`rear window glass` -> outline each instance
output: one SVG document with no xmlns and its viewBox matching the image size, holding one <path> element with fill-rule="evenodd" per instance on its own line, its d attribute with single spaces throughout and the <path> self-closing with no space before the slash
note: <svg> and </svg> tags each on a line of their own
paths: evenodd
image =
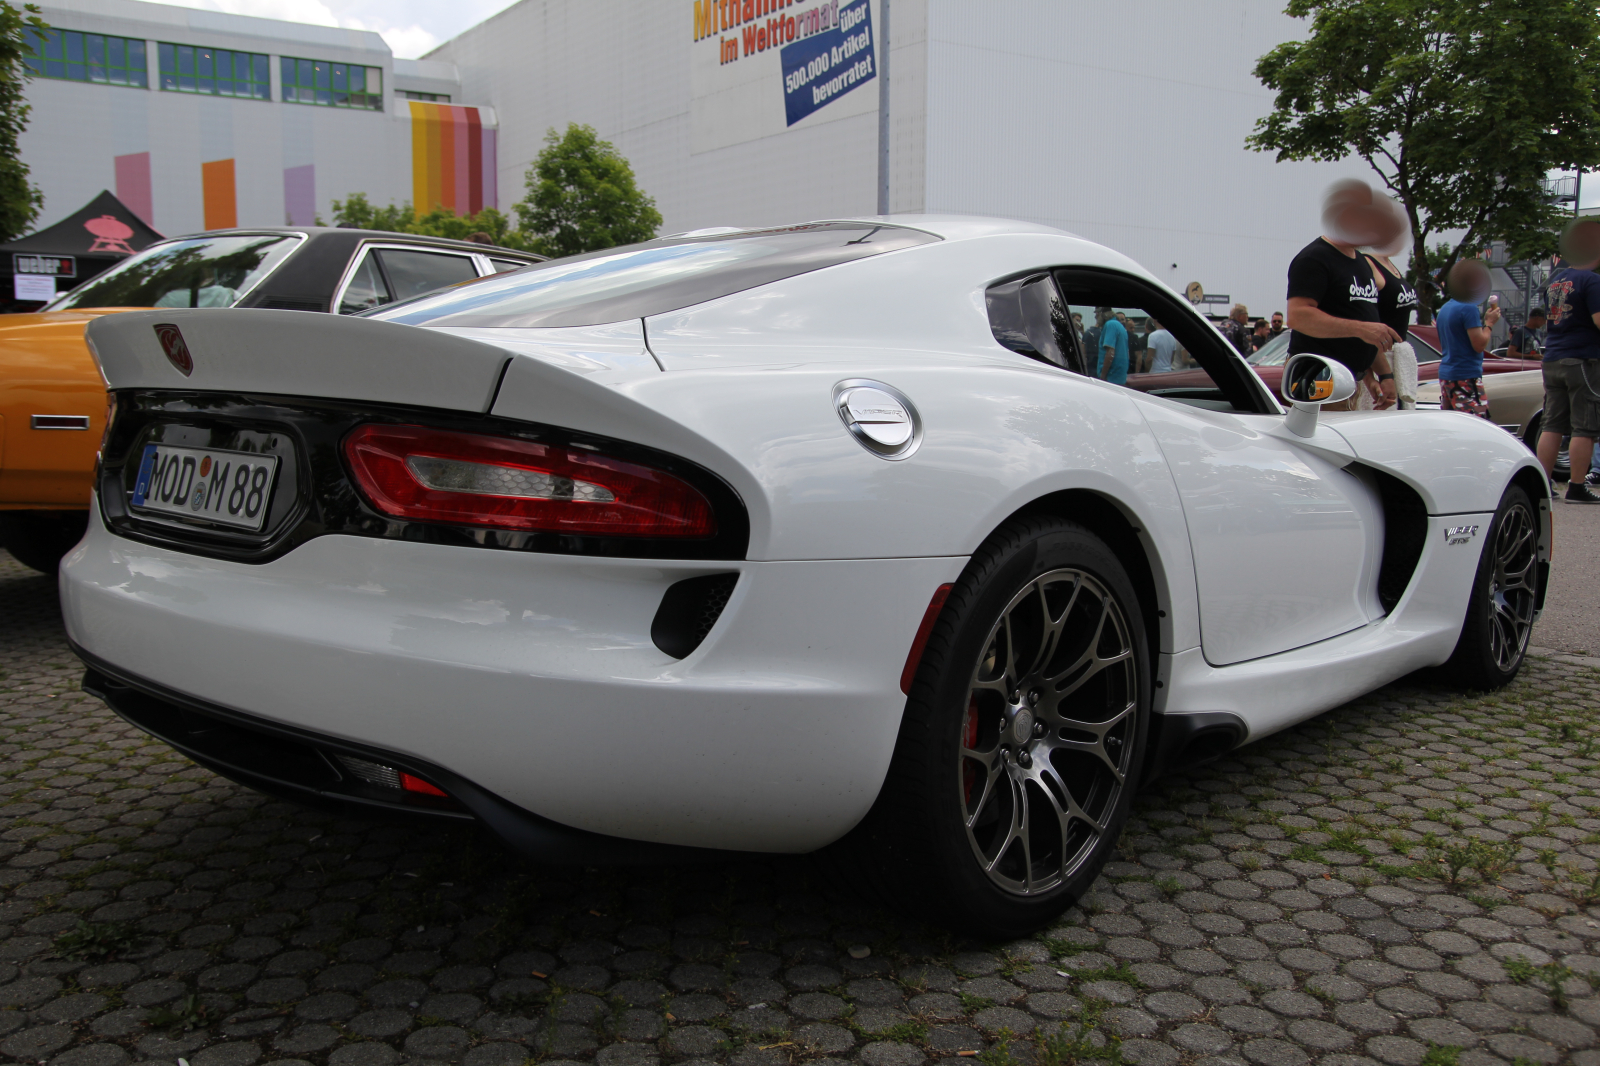
<svg viewBox="0 0 1600 1066">
<path fill-rule="evenodd" d="M 909 228 L 861 223 L 820 223 L 783 228 L 660 240 L 536 264 L 511 274 L 493 276 L 367 313 L 367 317 L 414 325 L 469 327 L 552 327 L 594 325 L 661 314 L 822 268 L 939 240 L 937 236 Z"/>
<path fill-rule="evenodd" d="M 230 307 L 245 295 L 296 249 L 303 238 L 291 235 L 256 234 L 209 237 L 173 241 L 152 246 L 78 287 L 50 306 L 50 310 L 105 307 Z"/>
</svg>

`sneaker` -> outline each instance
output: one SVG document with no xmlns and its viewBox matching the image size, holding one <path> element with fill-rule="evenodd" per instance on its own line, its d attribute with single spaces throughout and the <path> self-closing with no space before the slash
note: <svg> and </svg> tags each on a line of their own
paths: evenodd
<svg viewBox="0 0 1600 1066">
<path fill-rule="evenodd" d="M 1587 485 L 1592 486 L 1600 486 L 1600 470 L 1591 470 L 1585 480 Z"/>
<path fill-rule="evenodd" d="M 1574 482 L 1569 484 L 1565 497 L 1566 503 L 1591 504 L 1600 504 L 1600 495 L 1596 495 L 1586 484 Z"/>
</svg>

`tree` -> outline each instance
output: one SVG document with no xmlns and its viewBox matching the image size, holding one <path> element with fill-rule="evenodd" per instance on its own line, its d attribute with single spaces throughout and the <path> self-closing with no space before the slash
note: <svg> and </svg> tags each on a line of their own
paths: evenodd
<svg viewBox="0 0 1600 1066">
<path fill-rule="evenodd" d="M 1514 258 L 1541 257 L 1553 251 L 1560 212 L 1547 197 L 1543 183 L 1549 171 L 1600 165 L 1600 13 L 1586 0 L 1288 0 L 1287 15 L 1312 19 L 1308 39 L 1282 44 L 1257 61 L 1255 76 L 1277 94 L 1272 112 L 1260 120 L 1246 144 L 1257 151 L 1276 151 L 1278 160 L 1338 161 L 1355 154 L 1369 165 L 1405 208 L 1413 242 L 1408 273 L 1429 311 L 1439 295 L 1432 277 L 1444 275 L 1462 253 L 1505 239 Z M 1427 242 L 1448 230 L 1462 233 L 1439 261 Z"/>
<path fill-rule="evenodd" d="M 364 193 L 356 192 L 344 199 L 332 201 L 334 224 L 357 228 L 435 236 L 463 240 L 477 233 L 485 233 L 499 246 L 515 249 L 527 249 L 530 242 L 525 235 L 511 227 L 510 220 L 495 208 L 487 207 L 474 215 L 460 216 L 441 205 L 426 215 L 417 218 L 409 201 L 381 207 L 372 204 Z"/>
<path fill-rule="evenodd" d="M 571 123 L 563 136 L 552 127 L 526 179 L 527 195 L 516 207 L 521 229 L 532 237 L 532 251 L 559 257 L 652 239 L 663 221 L 653 199 L 638 189 L 630 165 L 609 142 L 603 141 L 592 127 Z"/>
<path fill-rule="evenodd" d="M 354 192 L 342 201 L 336 199 L 332 201 L 334 225 L 355 228 L 407 233 L 415 218 L 411 203 L 407 201 L 400 205 L 391 204 L 381 208 L 371 204 L 364 193 Z"/>
<path fill-rule="evenodd" d="M 9 241 L 28 232 L 44 203 L 43 193 L 29 181 L 30 170 L 20 159 L 19 138 L 26 128 L 31 108 L 24 100 L 24 88 L 32 73 L 24 59 L 33 53 L 30 31 L 45 33 L 49 28 L 39 17 L 40 7 L 26 3 L 20 10 L 4 0 L 0 0 L 0 242 Z"/>
</svg>

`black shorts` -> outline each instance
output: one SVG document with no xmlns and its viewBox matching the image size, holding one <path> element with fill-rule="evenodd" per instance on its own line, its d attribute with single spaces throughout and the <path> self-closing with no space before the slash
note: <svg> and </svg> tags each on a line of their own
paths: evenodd
<svg viewBox="0 0 1600 1066">
<path fill-rule="evenodd" d="M 1545 395 L 1541 431 L 1591 438 L 1600 436 L 1600 388 L 1600 359 L 1565 358 L 1545 361 L 1542 366 Z"/>
</svg>

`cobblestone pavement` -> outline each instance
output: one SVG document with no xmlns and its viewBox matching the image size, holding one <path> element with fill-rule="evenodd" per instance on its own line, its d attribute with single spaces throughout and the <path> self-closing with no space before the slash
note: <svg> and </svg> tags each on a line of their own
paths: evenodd
<svg viewBox="0 0 1600 1066">
<path fill-rule="evenodd" d="M 560 870 L 522 864 L 467 830 L 433 831 L 303 811 L 214 777 L 127 725 L 77 688 L 81 669 L 64 644 L 52 583 L 0 556 L 0 1054 L 49 1066 L 115 1066 L 133 1060 L 227 1066 L 282 1062 L 353 1066 L 591 1062 L 599 1066 L 783 1066 L 831 1057 L 880 1066 L 975 1054 L 987 1066 L 1075 1063 L 1454 1066 L 1564 1062 L 1600 1066 L 1600 950 L 1600 736 L 1596 672 L 1580 664 L 1535 660 L 1504 693 L 1469 699 L 1420 684 L 1400 683 L 1198 771 L 1167 777 L 1144 791 L 1118 857 L 1089 896 L 1045 936 L 1009 944 L 963 942 L 852 898 L 803 858 L 680 869 Z"/>
</svg>

